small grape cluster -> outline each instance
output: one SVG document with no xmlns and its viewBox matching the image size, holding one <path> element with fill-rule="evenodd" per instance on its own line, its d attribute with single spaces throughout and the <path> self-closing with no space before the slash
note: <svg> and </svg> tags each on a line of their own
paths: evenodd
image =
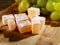
<svg viewBox="0 0 60 45">
<path fill-rule="evenodd" d="M 51 19 L 54 20 L 60 20 L 60 0 L 15 0 L 18 4 L 19 2 L 18 9 L 19 13 L 21 13 L 26 12 L 29 7 L 33 7 L 40 8 L 42 14 L 45 15 L 49 15 Z M 50 13 L 51 14 L 49 14 L 49 13 Z"/>
</svg>

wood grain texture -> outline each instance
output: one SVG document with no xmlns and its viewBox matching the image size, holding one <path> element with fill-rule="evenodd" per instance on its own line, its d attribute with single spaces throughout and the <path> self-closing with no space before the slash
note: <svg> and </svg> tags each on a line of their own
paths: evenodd
<svg viewBox="0 0 60 45">
<path fill-rule="evenodd" d="M 60 43 L 60 27 L 53 27 L 49 25 L 46 26 L 46 28 L 44 29 L 45 30 L 44 33 L 41 35 L 41 37 L 39 37 L 40 35 L 36 36 L 36 35 L 34 35 L 33 36 L 29 34 L 23 34 L 23 35 L 19 35 L 14 32 L 4 32 L 4 33 L 0 34 L 0 41 L 2 41 L 0 42 L 1 44 L 6 44 L 6 45 L 13 45 L 13 44 L 16 45 L 17 44 L 17 45 L 23 45 L 23 44 L 26 44 L 26 45 L 58 45 Z M 10 39 L 8 38 L 10 36 L 13 40 L 15 40 L 20 37 L 19 36 L 21 36 L 20 39 L 18 39 L 18 41 L 15 42 L 15 41 L 11 42 L 9 41 Z M 4 34 L 6 35 L 6 37 L 3 35 Z M 14 38 L 13 35 L 14 35 Z M 6 34 L 5 33 L 6 33 Z M 3 35 L 3 36 L 2 36 Z M 18 35 L 18 36 L 17 35 Z M 29 36 L 28 36 L 29 35 Z M 17 36 L 17 37 L 16 37 Z M 16 37 L 16 38 L 15 37 Z M 31 42 L 32 41 L 32 42 Z M 31 43 L 31 44 L 30 44 Z"/>
<path fill-rule="evenodd" d="M 13 2 L 14 4 L 14 0 L 0 0 L 0 10 L 2 10 L 6 8 L 12 4 Z"/>
<path fill-rule="evenodd" d="M 38 42 L 37 41 L 37 45 L 58 45 L 59 42 L 60 44 L 60 35 L 59 37 L 60 33 L 60 27 L 53 27 L 49 25 L 48 25 L 46 29 L 45 30 L 45 31 Z"/>
</svg>

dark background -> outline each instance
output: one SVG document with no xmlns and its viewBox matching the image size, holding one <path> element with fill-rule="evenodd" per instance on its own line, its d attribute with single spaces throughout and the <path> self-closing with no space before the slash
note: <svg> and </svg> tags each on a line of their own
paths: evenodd
<svg viewBox="0 0 60 45">
<path fill-rule="evenodd" d="M 14 0 L 0 0 L 0 11 L 6 8 L 15 2 Z"/>
</svg>

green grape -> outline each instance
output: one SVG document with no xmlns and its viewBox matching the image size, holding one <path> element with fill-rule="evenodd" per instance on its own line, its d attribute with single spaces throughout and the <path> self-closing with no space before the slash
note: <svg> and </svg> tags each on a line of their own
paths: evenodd
<svg viewBox="0 0 60 45">
<path fill-rule="evenodd" d="M 37 0 L 37 4 L 41 7 L 45 7 L 47 2 L 47 0 Z"/>
<path fill-rule="evenodd" d="M 56 5 L 54 7 L 55 10 L 59 12 L 60 12 L 60 3 L 56 3 Z"/>
<path fill-rule="evenodd" d="M 46 8 L 41 8 L 41 13 L 45 15 L 48 15 L 49 13 Z"/>
<path fill-rule="evenodd" d="M 18 5 L 18 9 L 19 13 L 26 12 L 27 10 L 30 6 L 29 2 L 27 1 L 29 0 L 22 0 L 20 4 Z"/>
<path fill-rule="evenodd" d="M 57 3 L 60 2 L 60 0 L 47 0 L 49 1 L 53 1 Z"/>
<path fill-rule="evenodd" d="M 37 2 L 37 0 L 30 0 L 28 1 L 32 4 L 36 4 Z"/>
<path fill-rule="evenodd" d="M 52 11 L 50 18 L 53 20 L 59 20 L 60 18 L 60 13 L 56 11 L 54 11 L 53 13 Z"/>
<path fill-rule="evenodd" d="M 40 8 L 37 4 L 35 5 L 33 5 L 33 7 L 38 8 Z"/>
<path fill-rule="evenodd" d="M 48 1 L 46 5 L 46 9 L 51 12 L 54 11 L 54 7 L 55 3 L 54 1 Z"/>
<path fill-rule="evenodd" d="M 55 2 L 60 2 L 60 0 L 55 0 Z"/>
<path fill-rule="evenodd" d="M 20 3 L 22 1 L 20 0 L 14 0 L 18 3 Z"/>
</svg>

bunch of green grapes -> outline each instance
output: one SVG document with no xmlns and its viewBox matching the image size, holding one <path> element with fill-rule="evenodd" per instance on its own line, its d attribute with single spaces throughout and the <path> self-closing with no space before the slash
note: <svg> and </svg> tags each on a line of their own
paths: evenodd
<svg viewBox="0 0 60 45">
<path fill-rule="evenodd" d="M 60 0 L 37 0 L 37 4 L 41 7 L 40 10 L 41 8 L 41 13 L 45 14 L 43 15 L 48 15 L 49 11 L 50 12 L 50 16 L 51 20 L 60 20 Z"/>
<path fill-rule="evenodd" d="M 29 7 L 33 7 L 40 8 L 40 10 L 43 15 L 46 15 L 51 14 L 49 15 L 52 20 L 60 20 L 60 0 L 15 0 L 19 5 L 18 4 L 18 9 L 19 13 L 21 13 L 26 12 Z"/>
<path fill-rule="evenodd" d="M 50 12 L 51 12 L 50 17 L 52 20 L 60 20 L 60 0 L 48 0 L 46 5 L 46 9 Z"/>
</svg>

